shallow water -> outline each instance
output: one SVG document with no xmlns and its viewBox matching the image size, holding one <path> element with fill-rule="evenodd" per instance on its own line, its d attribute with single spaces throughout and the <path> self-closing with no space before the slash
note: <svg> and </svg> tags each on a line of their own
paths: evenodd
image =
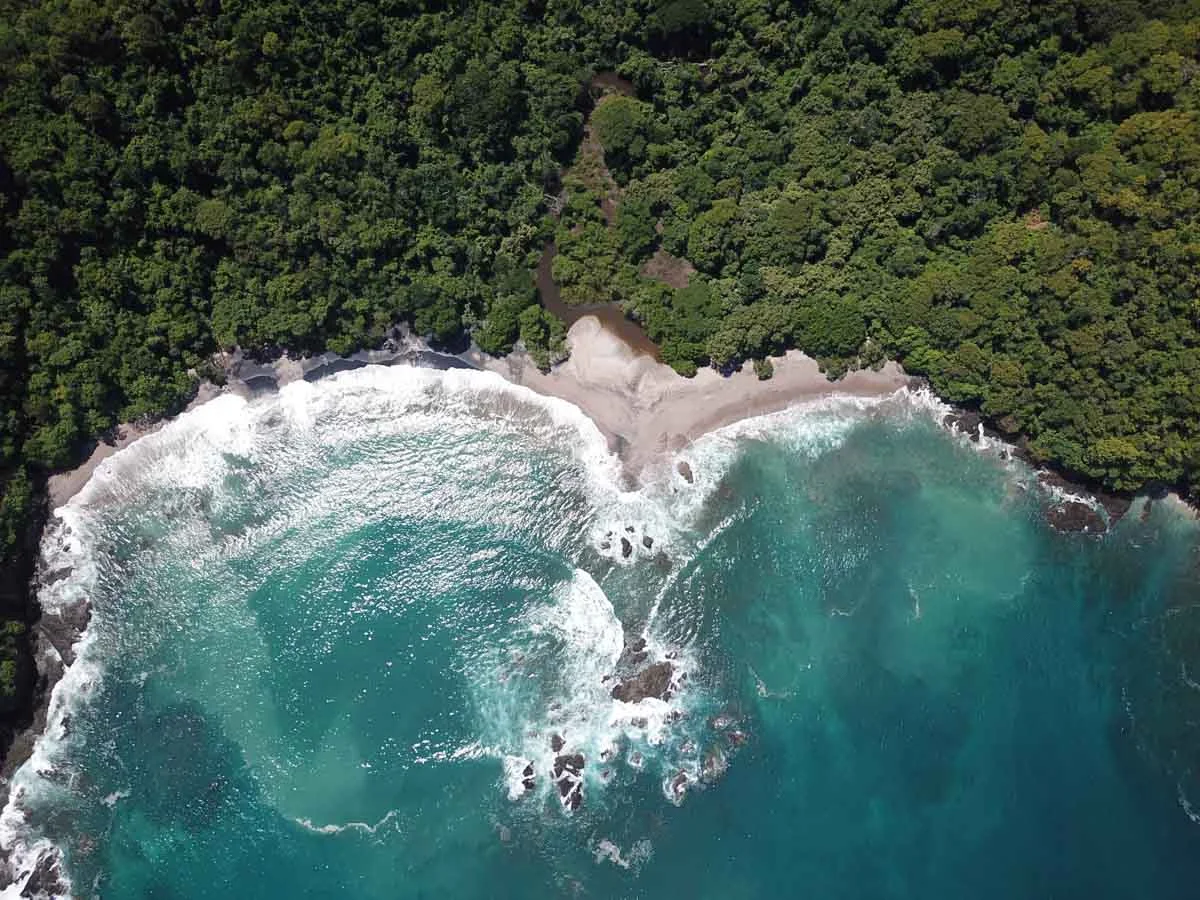
<svg viewBox="0 0 1200 900">
<path fill-rule="evenodd" d="M 726 429 L 690 449 L 691 485 L 666 461 L 640 491 L 627 491 L 601 437 L 578 411 L 480 373 L 366 368 L 248 403 L 230 396 L 208 404 L 107 462 L 47 538 L 47 557 L 74 570 L 42 594 L 47 608 L 87 596 L 93 624 L 55 699 L 49 736 L 17 778 L 19 798 L 0 820 L 3 842 L 22 854 L 46 840 L 62 847 L 76 894 L 108 897 L 613 897 L 920 896 L 1193 897 L 1200 866 L 1197 760 L 1200 738 L 1198 526 L 1164 505 L 1134 512 L 1104 539 L 1048 532 L 1030 478 L 937 429 L 926 400 L 906 394 L 880 401 L 830 400 Z M 611 699 L 612 675 L 634 671 L 622 649 L 642 635 L 648 658 L 673 666 L 672 696 L 627 704 Z M 584 757 L 582 807 L 567 812 L 555 786 L 553 735 Z"/>
</svg>

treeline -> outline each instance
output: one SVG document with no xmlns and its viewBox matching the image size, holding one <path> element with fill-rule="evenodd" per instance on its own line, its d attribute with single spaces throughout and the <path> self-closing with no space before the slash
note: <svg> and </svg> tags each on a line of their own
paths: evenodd
<svg viewBox="0 0 1200 900">
<path fill-rule="evenodd" d="M 1002 3 L 989 0 L 772 5 L 682 0 L 665 8 L 688 20 L 687 40 L 668 42 L 679 56 L 664 60 L 651 28 L 618 67 L 636 86 L 636 97 L 609 97 L 592 119 L 621 196 L 616 218 L 607 228 L 596 212 L 602 193 L 584 177 L 570 192 L 560 228 L 556 273 L 570 280 L 562 295 L 619 299 L 661 345 L 664 358 L 686 375 L 705 363 L 724 368 L 798 347 L 821 359 L 831 374 L 891 357 L 930 380 L 943 398 L 983 410 L 1002 431 L 1027 437 L 1032 455 L 1112 488 L 1131 490 L 1153 482 L 1194 488 L 1200 466 L 1200 3 L 1083 2 Z M 665 251 L 699 270 L 686 288 L 671 289 L 647 276 L 646 261 Z"/>
<path fill-rule="evenodd" d="M 447 345 L 473 339 L 500 354 L 522 339 L 545 361 L 562 332 L 537 302 L 531 272 L 542 245 L 558 232 L 564 298 L 620 300 L 683 373 L 710 362 L 723 368 L 799 345 L 835 371 L 895 355 L 950 399 L 979 407 L 1006 430 L 1027 435 L 1034 454 L 1120 489 L 1155 481 L 1191 484 L 1200 461 L 1200 303 L 1197 299 L 1200 121 L 1197 105 L 1200 10 L 1195 2 L 951 0 L 778 3 L 761 0 L 506 0 L 488 3 L 229 0 L 0 0 L 0 540 L 11 563 L 41 479 L 117 422 L 178 410 L 219 347 L 346 351 L 376 342 L 398 320 Z M 611 68 L 632 80 L 636 93 L 604 100 L 590 120 L 616 188 L 582 175 L 559 182 L 582 144 L 590 75 Z M 676 290 L 642 273 L 654 255 L 696 267 L 689 284 Z M 599 207 L 607 190 L 620 194 L 611 222 Z"/>
</svg>

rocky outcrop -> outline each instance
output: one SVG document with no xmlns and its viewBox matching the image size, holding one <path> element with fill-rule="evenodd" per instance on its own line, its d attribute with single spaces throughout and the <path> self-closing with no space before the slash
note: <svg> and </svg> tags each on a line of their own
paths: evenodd
<svg viewBox="0 0 1200 900">
<path fill-rule="evenodd" d="M 68 896 L 68 886 L 62 876 L 59 854 L 56 850 L 49 850 L 42 853 L 19 895 L 23 898 L 44 898 Z"/>
<path fill-rule="evenodd" d="M 560 800 L 566 810 L 575 811 L 583 804 L 583 782 L 582 775 L 585 763 L 584 755 L 577 753 L 560 755 L 556 757 L 552 771 L 553 779 L 558 789 Z"/>
<path fill-rule="evenodd" d="M 1048 506 L 1045 511 L 1045 519 L 1055 530 L 1065 532 L 1079 532 L 1093 534 L 1103 534 L 1107 529 L 1107 522 L 1093 506 L 1084 502 L 1072 500 L 1066 500 Z"/>
<path fill-rule="evenodd" d="M 684 478 L 687 483 L 692 484 L 694 483 L 694 477 L 693 472 L 688 462 L 681 460 L 677 464 L 676 468 L 679 475 Z"/>
<path fill-rule="evenodd" d="M 649 697 L 666 700 L 671 698 L 671 683 L 674 672 L 674 665 L 669 661 L 662 661 L 651 665 L 629 678 L 620 682 L 612 689 L 611 696 L 615 699 L 628 703 L 636 703 Z"/>
</svg>

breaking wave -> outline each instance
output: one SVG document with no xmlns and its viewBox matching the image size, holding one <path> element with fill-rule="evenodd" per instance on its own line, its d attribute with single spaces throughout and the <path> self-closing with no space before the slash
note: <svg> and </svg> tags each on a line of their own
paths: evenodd
<svg viewBox="0 0 1200 900">
<path fill-rule="evenodd" d="M 365 615 L 371 622 L 420 617 L 425 633 L 400 663 L 425 666 L 423 645 L 449 653 L 438 665 L 464 685 L 471 711 L 421 724 L 380 748 L 354 751 L 404 768 L 494 759 L 502 791 L 538 814 L 568 815 L 648 776 L 658 781 L 665 801 L 681 804 L 689 791 L 719 779 L 747 735 L 723 694 L 719 661 L 708 652 L 704 609 L 672 589 L 706 547 L 739 514 L 720 507 L 724 478 L 748 442 L 769 440 L 811 457 L 832 451 L 865 416 L 928 413 L 929 395 L 905 392 L 884 399 L 833 397 L 720 429 L 645 474 L 643 487 L 631 489 L 601 434 L 578 408 L 475 371 L 369 367 L 250 400 L 223 395 L 104 461 L 80 494 L 58 512 L 43 541 L 41 608 L 53 616 L 89 608 L 92 618 L 51 697 L 45 732 L 20 770 L 0 819 L 0 845 L 9 855 L 15 891 L 56 846 L 65 850 L 69 871 L 87 865 L 52 810 L 86 811 L 128 797 L 132 785 L 90 776 L 107 679 L 123 692 L 194 677 L 189 696 L 242 748 L 263 796 L 300 829 L 325 835 L 370 834 L 399 827 L 395 808 L 369 816 L 339 815 L 332 801 L 307 810 L 301 784 L 316 777 L 314 768 L 280 761 L 293 742 L 287 712 L 264 699 L 275 660 L 334 653 L 340 636 Z M 313 558 L 330 561 L 319 591 L 294 596 L 294 613 L 322 627 L 269 634 L 245 598 L 261 598 Z M 330 604 L 328 583 L 353 553 L 386 555 L 389 577 Z M 596 859 L 634 870 L 651 854 L 648 841 L 623 850 L 607 838 L 593 844 Z M 207 648 L 232 634 L 242 641 L 233 668 Z M 200 672 L 180 672 L 163 662 L 191 654 Z"/>
</svg>

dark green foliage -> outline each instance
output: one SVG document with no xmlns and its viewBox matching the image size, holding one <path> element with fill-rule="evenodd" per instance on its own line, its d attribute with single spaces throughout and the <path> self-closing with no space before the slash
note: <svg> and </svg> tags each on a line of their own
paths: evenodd
<svg viewBox="0 0 1200 900">
<path fill-rule="evenodd" d="M 178 410 L 217 348 L 349 351 L 375 342 L 399 320 L 448 345 L 472 333 L 482 348 L 501 354 L 522 340 L 544 365 L 561 349 L 561 328 L 537 308 L 527 273 L 551 230 L 559 246 L 554 272 L 567 303 L 617 300 L 638 317 L 681 373 L 710 361 L 727 368 L 799 345 L 836 371 L 895 355 L 946 395 L 1029 437 L 1034 453 L 1121 489 L 1153 481 L 1194 483 L 1200 460 L 1200 5 L 1190 2 L 925 0 L 908 4 L 715 0 L 459 4 L 293 3 L 138 3 L 0 0 L 0 478 L 6 554 L 31 502 L 29 479 L 74 461 L 86 442 L 119 421 Z M 604 96 L 591 114 L 604 165 L 580 151 L 589 74 L 613 67 L 633 83 L 636 96 Z M 688 260 L 698 270 L 681 291 L 638 274 L 657 249 Z M 566 208 L 556 226 L 545 215 L 570 160 Z"/>
</svg>

